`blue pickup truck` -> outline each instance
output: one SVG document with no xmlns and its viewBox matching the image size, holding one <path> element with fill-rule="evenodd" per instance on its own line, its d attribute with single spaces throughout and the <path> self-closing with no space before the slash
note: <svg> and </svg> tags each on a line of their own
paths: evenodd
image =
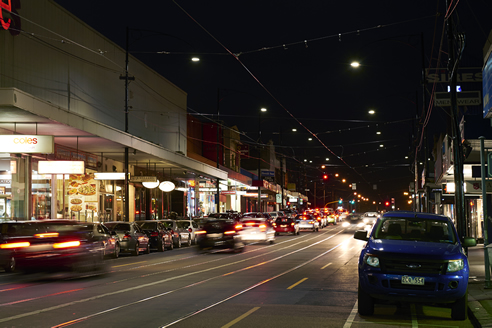
<svg viewBox="0 0 492 328">
<path fill-rule="evenodd" d="M 367 241 L 359 257 L 358 311 L 360 315 L 372 315 L 374 311 L 374 304 L 380 302 L 391 302 L 432 303 L 436 305 L 451 306 L 451 315 L 454 320 L 465 320 L 467 316 L 468 283 L 469 271 L 468 261 L 463 247 L 476 246 L 476 239 L 467 237 L 460 241 L 453 223 L 448 217 L 436 214 L 397 211 L 386 213 L 378 219 L 374 227 L 367 237 L 367 231 L 355 231 L 354 239 Z"/>
</svg>

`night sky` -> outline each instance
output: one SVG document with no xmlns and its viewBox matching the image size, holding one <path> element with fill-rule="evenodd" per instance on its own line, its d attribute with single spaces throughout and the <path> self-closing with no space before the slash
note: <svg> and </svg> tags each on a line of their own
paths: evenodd
<svg viewBox="0 0 492 328">
<path fill-rule="evenodd" d="M 129 52 L 188 93 L 188 112 L 200 116 L 205 121 L 216 118 L 218 108 L 221 120 L 228 126 L 236 125 L 243 135 L 242 142 L 254 144 L 258 137 L 258 117 L 261 106 L 269 110 L 261 116 L 262 142 L 272 140 L 278 151 L 289 157 L 289 170 L 300 170 L 299 164 L 307 164 L 307 177 L 310 182 L 320 181 L 323 170 L 319 167 L 325 163 L 334 187 L 347 189 L 347 198 L 352 193 L 332 176 L 337 172 L 348 181 L 357 183 L 357 191 L 372 200 L 381 201 L 393 197 L 400 199 L 414 177 L 411 171 L 417 139 L 415 117 L 422 117 L 422 67 L 447 67 L 447 38 L 444 32 L 445 2 L 428 0 L 408 2 L 390 0 L 372 1 L 221 1 L 138 1 L 122 0 L 88 1 L 54 0 L 89 25 L 124 48 L 126 27 L 131 28 Z M 483 67 L 482 49 L 492 26 L 492 2 L 488 0 L 462 0 L 452 6 L 458 30 L 466 34 L 466 44 L 461 66 Z M 427 129 L 427 138 L 431 148 L 434 134 L 445 131 L 449 115 L 444 108 L 434 108 Z M 362 66 L 358 69 L 350 68 L 350 61 L 359 59 Z M 197 64 L 189 60 L 194 54 L 202 58 Z M 444 91 L 445 85 L 438 85 L 436 91 Z M 368 114 L 369 109 L 375 109 L 375 115 Z"/>
</svg>

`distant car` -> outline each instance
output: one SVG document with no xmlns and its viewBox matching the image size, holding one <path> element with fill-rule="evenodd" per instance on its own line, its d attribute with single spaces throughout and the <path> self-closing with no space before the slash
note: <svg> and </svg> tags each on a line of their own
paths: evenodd
<svg viewBox="0 0 492 328">
<path fill-rule="evenodd" d="M 191 220 L 176 220 L 177 224 L 178 227 L 187 231 L 188 232 L 188 236 L 185 241 L 189 241 L 188 246 L 192 244 L 197 244 L 197 237 L 196 232 L 199 228 L 197 223 L 195 221 Z"/>
<path fill-rule="evenodd" d="M 305 214 L 307 214 L 311 215 L 318 221 L 320 230 L 322 228 L 323 228 L 329 224 L 329 221 L 327 216 L 319 211 L 313 211 Z"/>
<path fill-rule="evenodd" d="M 268 242 L 272 245 L 275 241 L 275 231 L 272 225 L 268 219 L 262 216 L 254 217 L 242 217 L 239 223 L 236 225 L 239 230 L 239 234 L 243 242 Z"/>
<path fill-rule="evenodd" d="M 114 258 L 118 258 L 120 251 L 120 244 L 119 239 L 115 231 L 110 231 L 104 224 L 95 222 L 80 222 L 81 227 L 80 230 L 86 232 L 90 234 L 90 238 L 94 241 L 100 242 L 102 247 L 104 256 L 108 256 Z"/>
<path fill-rule="evenodd" d="M 476 239 L 464 237 L 462 243 L 451 220 L 447 217 L 435 214 L 397 211 L 385 213 L 367 237 L 367 231 L 356 231 L 353 238 L 365 241 L 364 247 L 359 255 L 358 312 L 362 315 L 372 315 L 374 311 L 374 303 L 383 301 L 447 304 L 451 307 L 451 317 L 456 320 L 463 320 L 467 318 L 468 306 L 467 302 L 469 271 L 468 260 L 462 247 L 476 246 Z"/>
<path fill-rule="evenodd" d="M 135 222 L 112 221 L 106 222 L 103 224 L 111 231 L 115 231 L 119 239 L 120 247 L 120 252 L 130 252 L 134 256 L 138 256 L 141 251 L 147 254 L 150 253 L 150 245 L 149 238 L 140 228 Z"/>
<path fill-rule="evenodd" d="M 215 249 L 229 249 L 235 252 L 242 252 L 245 246 L 238 231 L 234 220 L 228 219 L 212 219 L 207 221 L 201 229 L 196 231 L 198 250 L 201 251 Z"/>
<path fill-rule="evenodd" d="M 146 235 L 149 237 L 150 249 L 156 249 L 160 252 L 162 252 L 166 249 L 172 250 L 174 247 L 171 231 L 161 222 L 156 220 L 145 220 L 141 221 L 135 221 Z"/>
<path fill-rule="evenodd" d="M 299 225 L 299 229 L 307 229 L 315 231 L 319 231 L 319 223 L 312 215 L 308 214 L 303 214 L 305 215 L 300 215 L 296 216 L 295 220 L 298 221 Z"/>
<path fill-rule="evenodd" d="M 362 217 L 362 221 L 363 220 L 365 224 L 370 225 L 374 225 L 374 224 L 379 217 L 379 213 L 377 212 L 365 212 Z"/>
<path fill-rule="evenodd" d="M 283 216 L 285 217 L 278 217 L 273 224 L 276 236 L 277 235 L 281 233 L 288 233 L 296 235 L 300 234 L 299 233 L 299 224 L 294 218 L 290 218 Z"/>
<path fill-rule="evenodd" d="M 213 219 L 228 219 L 233 220 L 236 222 L 238 222 L 241 215 L 240 213 L 232 211 L 226 211 L 228 212 L 218 213 L 212 213 L 206 217 L 202 218 L 206 220 Z"/>
<path fill-rule="evenodd" d="M 17 251 L 15 255 L 18 269 L 26 273 L 35 272 L 59 272 L 68 271 L 76 273 L 83 273 L 93 271 L 104 273 L 106 269 L 103 258 L 104 256 L 104 248 L 99 240 L 94 239 L 92 232 L 87 229 L 87 225 L 73 220 L 44 220 L 42 221 L 33 221 L 28 229 L 29 233 L 25 232 L 22 233 L 23 237 L 19 237 L 16 242 L 18 246 Z"/>
<path fill-rule="evenodd" d="M 158 220 L 171 232 L 174 247 L 178 248 L 182 247 L 182 239 L 185 238 L 187 242 L 188 241 L 189 233 L 188 231 L 184 232 L 182 228 L 178 227 L 176 220 L 166 219 L 162 220 Z"/>
</svg>

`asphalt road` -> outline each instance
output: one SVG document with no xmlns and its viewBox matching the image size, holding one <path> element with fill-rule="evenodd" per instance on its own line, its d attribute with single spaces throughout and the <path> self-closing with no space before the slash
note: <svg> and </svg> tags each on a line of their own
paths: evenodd
<svg viewBox="0 0 492 328">
<path fill-rule="evenodd" d="M 136 256 L 124 255 L 117 259 L 107 260 L 109 273 L 86 277 L 74 277 L 67 275 L 28 275 L 0 273 L 0 327 L 209 327 L 358 327 L 473 327 L 470 321 L 451 321 L 450 309 L 418 305 L 376 305 L 375 314 L 369 318 L 357 315 L 357 259 L 364 242 L 353 239 L 354 227 L 346 228 L 338 225 L 326 227 L 318 232 L 303 231 L 297 236 L 279 236 L 274 244 L 249 244 L 242 253 L 198 253 L 195 246 Z"/>
</svg>

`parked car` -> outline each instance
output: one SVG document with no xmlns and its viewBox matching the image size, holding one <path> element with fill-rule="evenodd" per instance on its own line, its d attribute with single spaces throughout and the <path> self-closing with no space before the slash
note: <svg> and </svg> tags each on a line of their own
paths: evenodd
<svg viewBox="0 0 492 328">
<path fill-rule="evenodd" d="M 18 269 L 26 273 L 33 272 L 56 272 L 69 271 L 77 273 L 83 273 L 94 271 L 104 273 L 106 267 L 103 260 L 104 254 L 104 248 L 100 241 L 92 235 L 92 231 L 87 230 L 87 225 L 81 223 L 73 220 L 45 220 L 31 222 L 28 227 L 24 227 L 23 236 L 18 238 L 16 242 L 18 246 L 16 250 L 15 258 L 17 263 Z"/>
<path fill-rule="evenodd" d="M 184 237 L 187 241 L 187 239 L 189 236 L 189 232 L 184 233 L 182 229 L 177 226 L 177 224 L 176 220 L 166 219 L 164 220 L 159 220 L 171 233 L 174 246 L 174 247 L 179 248 L 182 246 L 182 240 Z"/>
<path fill-rule="evenodd" d="M 30 226 L 30 222 L 18 221 L 5 221 L 0 223 L 0 268 L 2 268 L 7 272 L 14 272 L 16 268 L 16 260 L 15 255 L 19 245 L 18 242 L 19 238 L 25 235 L 29 235 L 32 233 L 27 232 Z"/>
<path fill-rule="evenodd" d="M 304 215 L 300 215 L 296 216 L 295 220 L 299 223 L 299 229 L 307 229 L 315 231 L 319 231 L 319 222 L 310 214 L 302 214 Z"/>
<path fill-rule="evenodd" d="M 226 219 L 207 220 L 207 221 L 202 228 L 196 232 L 198 237 L 197 242 L 199 251 L 209 250 L 217 248 L 222 249 L 229 249 L 235 252 L 242 252 L 245 246 L 240 235 L 237 230 L 236 224 L 234 220 Z"/>
<path fill-rule="evenodd" d="M 166 249 L 172 250 L 174 247 L 171 230 L 168 229 L 162 222 L 154 220 L 144 220 L 140 221 L 135 221 L 136 223 L 141 229 L 149 238 L 150 248 L 158 250 L 159 252 L 163 252 Z"/>
<path fill-rule="evenodd" d="M 116 232 L 110 231 L 107 227 L 100 223 L 94 222 L 81 222 L 80 225 L 81 225 L 80 230 L 86 232 L 89 236 L 91 240 L 95 241 L 100 243 L 105 257 L 109 256 L 113 258 L 118 258 L 120 251 L 120 242 Z"/>
<path fill-rule="evenodd" d="M 272 245 L 275 241 L 275 231 L 273 227 L 268 218 L 259 215 L 256 217 L 254 216 L 242 217 L 239 222 L 236 226 L 239 230 L 239 234 L 243 242 L 268 242 Z"/>
<path fill-rule="evenodd" d="M 285 217 L 278 217 L 274 223 L 273 222 L 274 231 L 275 229 L 275 234 L 278 235 L 281 233 L 290 233 L 296 235 L 300 234 L 299 233 L 299 224 L 294 218 L 290 218 L 283 216 Z"/>
<path fill-rule="evenodd" d="M 372 315 L 374 311 L 374 304 L 381 301 L 408 302 L 418 302 L 440 304 L 448 304 L 451 308 L 451 317 L 456 320 L 463 320 L 467 318 L 467 303 L 469 271 L 468 260 L 462 247 L 476 246 L 476 239 L 465 237 L 461 241 L 452 222 L 448 217 L 435 214 L 397 211 L 385 213 L 367 237 L 367 231 L 355 231 L 354 238 L 367 242 L 360 254 L 358 269 L 359 274 L 358 293 L 358 312 L 362 315 Z"/>
<path fill-rule="evenodd" d="M 115 231 L 119 239 L 120 247 L 120 252 L 130 252 L 134 256 L 138 256 L 141 251 L 145 252 L 146 254 L 150 253 L 150 247 L 149 238 L 140 228 L 135 222 L 112 221 L 106 222 L 103 224 L 111 231 Z"/>
<path fill-rule="evenodd" d="M 188 232 L 189 236 L 190 237 L 186 239 L 189 243 L 188 244 L 189 247 L 192 244 L 197 244 L 197 237 L 196 232 L 199 228 L 197 223 L 195 221 L 191 220 L 176 220 L 178 228 L 185 230 Z"/>
</svg>

